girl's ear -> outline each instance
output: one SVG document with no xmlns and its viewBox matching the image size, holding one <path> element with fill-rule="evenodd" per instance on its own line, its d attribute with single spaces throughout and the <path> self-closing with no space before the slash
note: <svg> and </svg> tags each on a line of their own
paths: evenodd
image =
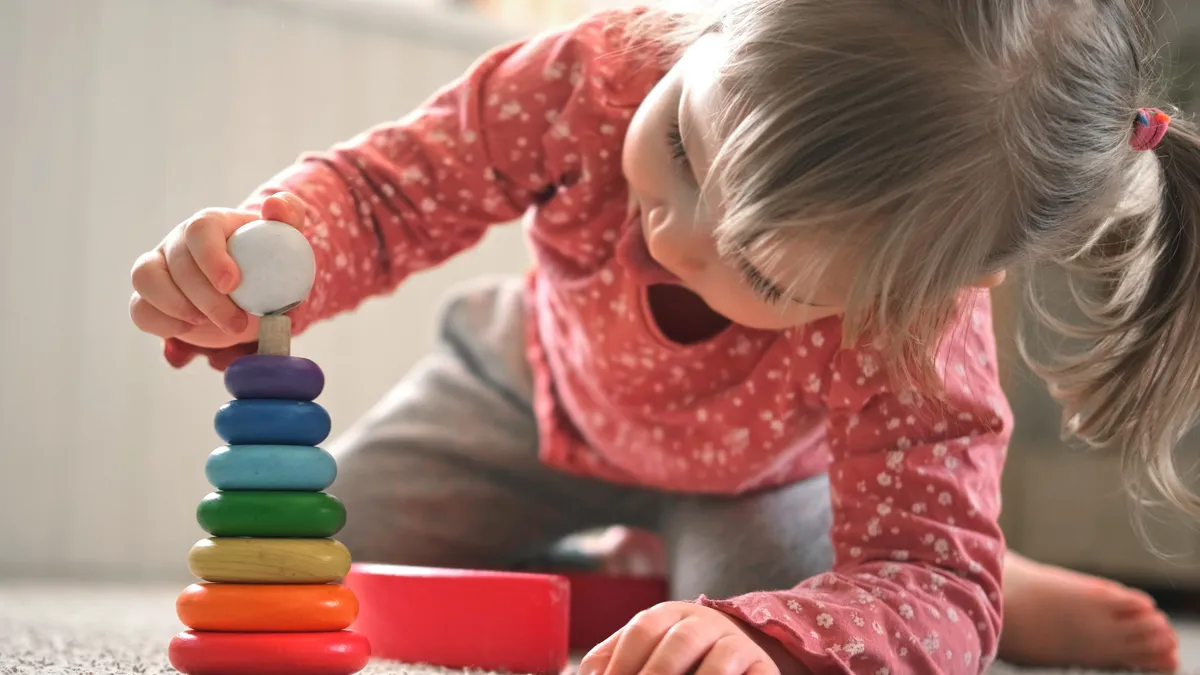
<svg viewBox="0 0 1200 675">
<path fill-rule="evenodd" d="M 1001 270 L 979 278 L 971 284 L 972 287 L 982 289 L 991 289 L 1000 285 L 1005 279 L 1007 275 L 1007 270 Z"/>
</svg>

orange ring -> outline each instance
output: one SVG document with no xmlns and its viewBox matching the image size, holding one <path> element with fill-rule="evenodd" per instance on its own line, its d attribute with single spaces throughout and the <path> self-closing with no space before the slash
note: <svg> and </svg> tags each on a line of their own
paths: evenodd
<svg viewBox="0 0 1200 675">
<path fill-rule="evenodd" d="M 197 583 L 189 586 L 178 596 L 176 603 L 177 615 L 182 623 L 193 630 L 221 632 L 326 632 L 346 629 L 355 621 L 359 608 L 357 598 L 349 588 L 339 584 L 270 584 L 266 585 L 240 584 Z"/>
</svg>

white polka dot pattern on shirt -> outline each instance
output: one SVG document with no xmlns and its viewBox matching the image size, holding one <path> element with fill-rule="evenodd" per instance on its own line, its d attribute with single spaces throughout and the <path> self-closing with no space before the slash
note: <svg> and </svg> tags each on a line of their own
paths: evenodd
<svg viewBox="0 0 1200 675">
<path fill-rule="evenodd" d="M 811 666 L 853 673 L 945 673 L 980 672 L 994 659 L 999 625 L 1000 571 L 1003 553 L 998 525 L 1000 475 L 1012 418 L 999 388 L 986 297 L 964 296 L 970 330 L 958 330 L 941 357 L 949 394 L 943 398 L 890 393 L 884 377 L 867 366 L 872 361 L 852 352 L 838 354 L 832 363 L 828 396 L 831 406 L 828 438 L 833 456 L 830 475 L 835 521 L 832 536 L 838 558 L 835 572 L 807 581 L 787 592 L 751 594 L 740 598 L 705 600 L 707 604 L 735 613 L 805 653 L 812 653 L 812 640 L 819 640 L 823 655 L 807 661 Z"/>
<path fill-rule="evenodd" d="M 536 264 L 528 295 L 530 357 L 542 456 L 550 465 L 610 480 L 730 495 L 829 472 L 837 568 L 788 590 L 705 601 L 771 633 L 815 670 L 891 675 L 979 672 L 995 657 L 1001 539 L 997 525 L 999 478 L 1011 418 L 998 385 L 987 298 L 979 298 L 940 357 L 949 399 L 890 391 L 878 353 L 843 349 L 838 319 L 775 334 L 734 326 L 702 344 L 684 346 L 667 340 L 648 315 L 645 278 L 628 253 L 637 236 L 620 170 L 621 145 L 634 109 L 661 74 L 634 50 L 615 49 L 618 12 L 494 51 L 412 113 L 322 153 L 311 153 L 263 187 L 247 206 L 280 189 L 292 190 L 309 204 L 307 232 L 321 270 L 309 300 L 292 315 L 295 331 L 395 289 L 403 280 L 474 245 L 492 225 L 525 217 Z M 201 349 L 169 341 L 168 358 L 180 365 Z M 237 355 L 237 349 L 206 353 L 218 367 Z"/>
</svg>

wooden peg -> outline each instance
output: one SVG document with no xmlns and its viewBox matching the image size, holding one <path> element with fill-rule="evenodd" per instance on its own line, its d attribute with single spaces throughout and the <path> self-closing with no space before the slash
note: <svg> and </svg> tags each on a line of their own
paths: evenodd
<svg viewBox="0 0 1200 675">
<path fill-rule="evenodd" d="M 258 353 L 266 355 L 290 356 L 291 326 L 291 321 L 289 316 L 285 314 L 268 314 L 260 318 L 258 337 Z"/>
</svg>

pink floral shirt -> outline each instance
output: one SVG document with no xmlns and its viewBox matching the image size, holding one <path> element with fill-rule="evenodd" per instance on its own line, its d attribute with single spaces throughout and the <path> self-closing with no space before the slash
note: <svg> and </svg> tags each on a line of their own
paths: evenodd
<svg viewBox="0 0 1200 675">
<path fill-rule="evenodd" d="M 245 205 L 252 208 L 273 191 L 291 190 L 309 203 L 307 234 L 317 254 L 318 278 L 309 300 L 292 313 L 295 332 L 394 289 L 412 273 L 431 268 L 475 244 L 494 225 L 522 219 L 536 262 L 528 277 L 528 356 L 535 378 L 535 402 L 543 461 L 561 470 L 670 491 L 736 494 L 829 473 L 832 492 L 835 568 L 788 590 L 698 601 L 735 615 L 779 639 L 815 673 L 837 672 L 882 675 L 980 672 L 995 655 L 1001 619 L 1000 583 L 1004 544 L 998 523 L 1000 478 L 1012 417 L 999 385 L 988 297 L 974 295 L 940 360 L 950 394 L 946 402 L 890 390 L 878 358 L 869 350 L 843 348 L 838 318 L 778 333 L 733 326 L 697 345 L 669 340 L 648 307 L 647 287 L 674 280 L 650 260 L 629 203 L 619 161 L 627 124 L 643 98 L 663 74 L 645 49 L 626 49 L 620 38 L 627 13 L 609 12 L 492 52 L 407 117 L 380 125 L 326 152 L 308 154 L 264 185 Z M 208 352 L 172 339 L 166 345 L 167 360 L 179 367 L 201 352 L 219 369 L 253 346 Z"/>
</svg>

